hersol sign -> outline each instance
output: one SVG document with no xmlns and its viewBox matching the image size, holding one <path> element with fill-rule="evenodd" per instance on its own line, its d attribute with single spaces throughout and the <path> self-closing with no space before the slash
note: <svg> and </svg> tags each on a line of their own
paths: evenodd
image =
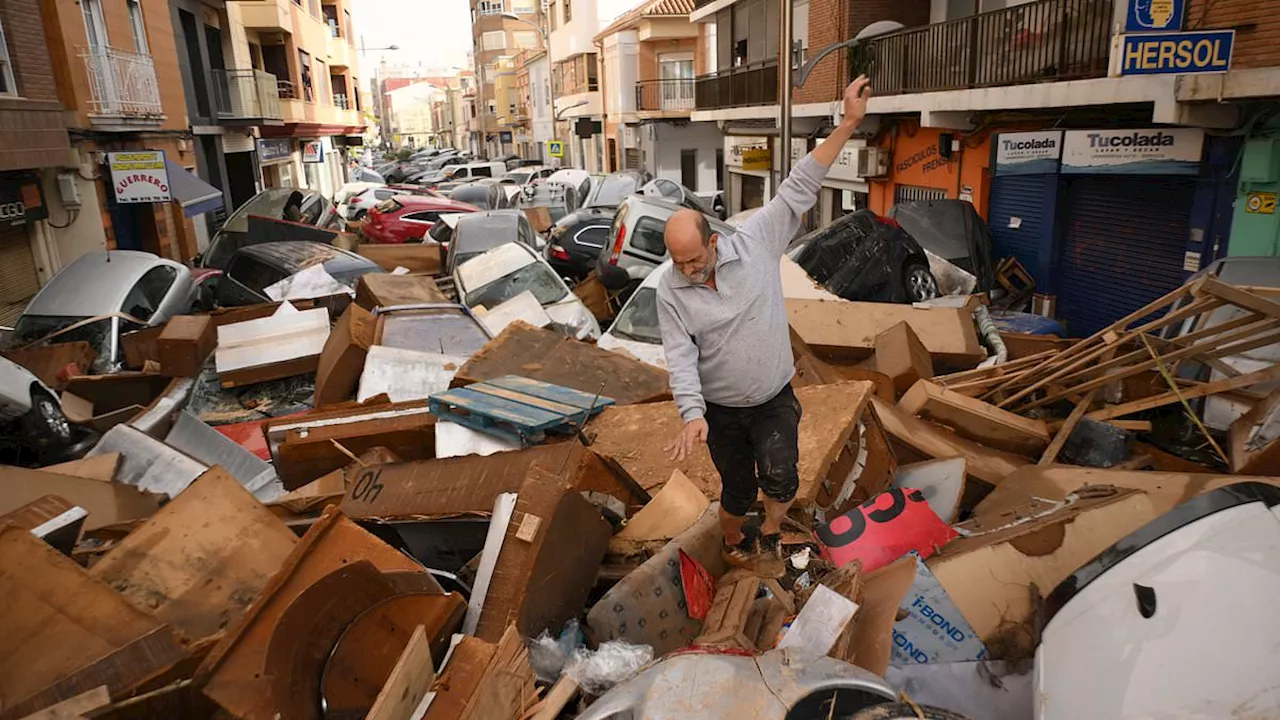
<svg viewBox="0 0 1280 720">
<path fill-rule="evenodd" d="M 1061 170 L 1062 174 L 1159 174 L 1198 175 L 1204 137 L 1202 129 L 1185 128 L 1180 129 L 1106 130 L 1067 131 L 1064 138 Z"/>
<path fill-rule="evenodd" d="M 108 154 L 108 162 L 110 167 L 114 194 L 118 203 L 143 203 L 168 202 L 171 198 L 168 176 L 163 151 L 148 151 L 113 152 Z"/>
</svg>

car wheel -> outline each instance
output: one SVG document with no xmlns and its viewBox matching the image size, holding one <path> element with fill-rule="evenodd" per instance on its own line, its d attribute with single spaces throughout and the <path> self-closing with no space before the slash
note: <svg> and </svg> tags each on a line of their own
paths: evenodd
<svg viewBox="0 0 1280 720">
<path fill-rule="evenodd" d="M 969 720 L 964 716 L 941 708 L 919 705 L 893 702 L 880 704 L 858 711 L 851 716 L 848 720 Z"/>
<path fill-rule="evenodd" d="M 367 210 L 362 209 L 357 211 L 352 221 L 363 221 L 367 215 Z"/>
<path fill-rule="evenodd" d="M 920 302 L 936 298 L 940 295 L 936 281 L 926 265 L 915 263 L 911 263 L 905 267 L 903 275 L 904 286 L 910 302 Z"/>
<path fill-rule="evenodd" d="M 24 419 L 24 428 L 28 437 L 39 443 L 64 445 L 70 442 L 72 434 L 70 425 L 56 399 L 42 391 L 35 391 L 32 396 L 32 407 Z"/>
</svg>

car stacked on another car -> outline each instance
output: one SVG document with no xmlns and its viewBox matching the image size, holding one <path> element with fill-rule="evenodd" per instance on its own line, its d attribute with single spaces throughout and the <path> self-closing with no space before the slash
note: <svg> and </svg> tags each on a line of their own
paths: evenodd
<svg viewBox="0 0 1280 720">
<path fill-rule="evenodd" d="M 449 198 L 456 202 L 465 203 L 482 210 L 504 209 L 512 206 L 508 200 L 508 195 L 505 191 L 507 186 L 497 180 L 491 179 L 480 179 L 457 186 L 449 194 Z"/>
<path fill-rule="evenodd" d="M 353 252 L 329 245 L 307 241 L 281 241 L 245 247 L 236 253 L 218 282 L 217 299 L 221 306 L 238 306 L 272 301 L 265 289 L 278 282 L 315 265 L 322 265 L 327 274 L 343 285 L 353 290 L 359 278 L 365 274 L 385 272 L 377 264 Z"/>
<path fill-rule="evenodd" d="M 664 235 L 666 221 L 684 206 L 644 195 L 633 195 L 622 202 L 614 216 L 609 235 L 611 241 L 600 250 L 595 262 L 595 269 L 602 282 L 611 290 L 626 292 L 639 284 L 653 269 L 667 258 Z M 707 219 L 713 233 L 730 234 L 734 228 L 708 215 Z"/>
<path fill-rule="evenodd" d="M 397 184 L 395 185 L 366 188 L 348 198 L 345 205 L 345 213 L 344 218 L 349 221 L 362 221 L 368 212 L 384 201 L 399 195 L 405 195 L 427 197 L 443 197 L 431 189 L 425 187 L 407 184 Z"/>
<path fill-rule="evenodd" d="M 542 252 L 542 242 L 521 210 L 505 209 L 471 213 L 458 217 L 447 240 L 435 237 L 446 247 L 446 271 L 452 273 L 457 266 L 496 247 L 508 243 L 518 243 L 538 252 Z"/>
<path fill-rule="evenodd" d="M 452 272 L 455 287 L 462 302 L 473 309 L 482 307 L 491 310 L 525 292 L 531 293 L 559 330 L 580 340 L 597 339 L 601 332 L 595 318 L 583 303 L 535 250 L 521 243 L 508 242 L 458 264 Z"/>
<path fill-rule="evenodd" d="M 378 244 L 398 244 L 420 242 L 443 213 L 464 213 L 475 212 L 480 208 L 450 199 L 433 196 L 398 195 L 382 202 L 368 213 L 361 231 L 370 242 Z"/>
<path fill-rule="evenodd" d="M 940 294 L 936 280 L 930 270 L 928 257 L 918 242 L 893 219 L 878 215 L 870 210 L 861 210 L 842 217 L 825 227 L 807 234 L 794 243 L 802 248 L 795 255 L 796 262 L 817 282 L 834 294 L 847 300 L 904 303 L 919 302 L 935 298 Z"/>
<path fill-rule="evenodd" d="M 594 185 L 592 192 L 582 207 L 556 220 L 548 232 L 547 260 L 558 273 L 575 281 L 584 278 L 591 270 L 602 248 L 607 244 L 614 215 L 620 205 L 629 197 L 641 191 L 649 180 L 648 174 L 642 171 L 627 170 L 611 173 Z"/>
</svg>

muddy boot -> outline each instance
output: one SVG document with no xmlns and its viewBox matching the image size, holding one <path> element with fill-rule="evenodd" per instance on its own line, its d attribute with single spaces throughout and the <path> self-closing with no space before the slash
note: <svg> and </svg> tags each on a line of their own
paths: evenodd
<svg viewBox="0 0 1280 720">
<path fill-rule="evenodd" d="M 762 535 L 759 540 L 759 552 L 754 560 L 756 573 L 762 577 L 780 578 L 785 574 L 785 565 L 780 533 Z"/>
<path fill-rule="evenodd" d="M 733 545 L 722 543 L 722 554 L 726 562 L 733 567 L 750 567 L 758 553 L 758 529 L 750 526 L 743 526 L 743 537 L 741 541 Z"/>
</svg>

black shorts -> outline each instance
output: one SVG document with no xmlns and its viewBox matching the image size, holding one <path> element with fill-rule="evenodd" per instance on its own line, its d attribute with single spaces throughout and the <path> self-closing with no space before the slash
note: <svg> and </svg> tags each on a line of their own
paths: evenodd
<svg viewBox="0 0 1280 720">
<path fill-rule="evenodd" d="M 757 489 L 770 499 L 787 503 L 794 498 L 798 488 L 798 429 L 802 409 L 789 383 L 773 398 L 758 406 L 741 408 L 721 406 L 708 403 L 705 415 L 708 426 L 708 448 L 722 481 L 721 507 L 728 513 L 737 516 L 745 515 L 757 498 Z"/>
</svg>

